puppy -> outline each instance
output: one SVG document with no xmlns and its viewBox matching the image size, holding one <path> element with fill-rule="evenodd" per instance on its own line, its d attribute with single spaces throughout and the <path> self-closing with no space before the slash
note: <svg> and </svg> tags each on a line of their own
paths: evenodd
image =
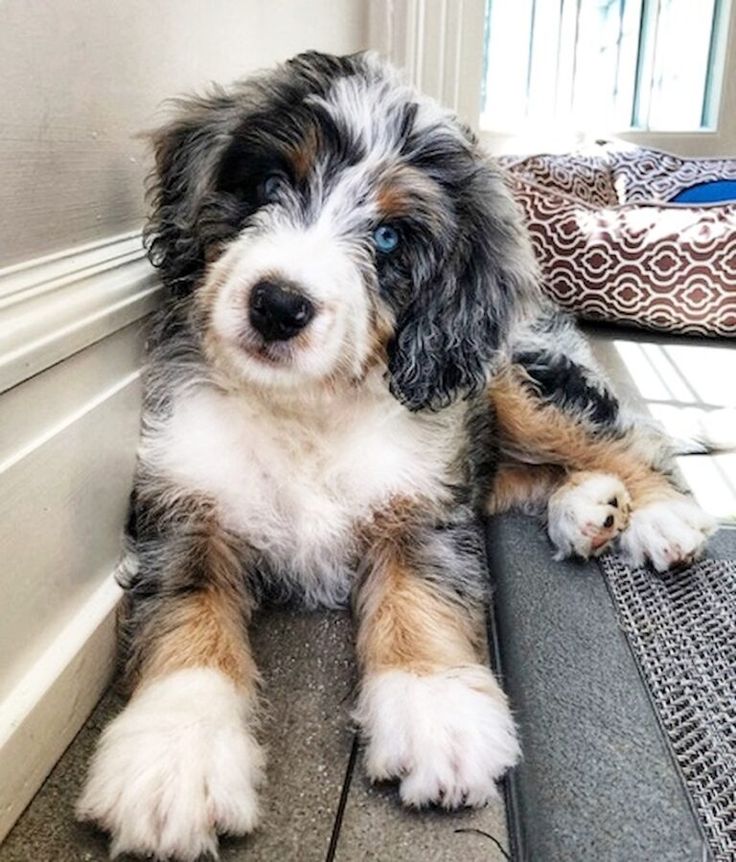
<svg viewBox="0 0 736 862">
<path fill-rule="evenodd" d="M 369 54 L 339 58 L 310 52 L 231 89 L 180 102 L 178 117 L 155 137 L 157 178 L 147 243 L 167 289 L 150 347 L 142 433 L 123 575 L 122 647 L 133 698 L 103 733 L 78 810 L 112 834 L 112 850 L 187 860 L 216 851 L 217 833 L 245 834 L 257 826 L 264 756 L 254 732 L 259 675 L 248 643 L 247 620 L 264 595 L 299 597 L 308 607 L 353 605 L 362 678 L 355 714 L 365 740 L 365 767 L 372 780 L 396 779 L 405 805 L 481 806 L 497 795 L 496 781 L 518 760 L 519 746 L 507 700 L 488 666 L 485 639 L 486 578 L 478 516 L 516 506 L 544 513 L 557 556 L 591 557 L 616 541 L 633 562 L 664 569 L 700 555 L 711 522 L 674 483 L 664 440 L 626 420 L 571 325 L 537 299 L 537 272 L 520 217 L 500 174 L 453 115 L 399 82 L 392 71 Z"/>
</svg>

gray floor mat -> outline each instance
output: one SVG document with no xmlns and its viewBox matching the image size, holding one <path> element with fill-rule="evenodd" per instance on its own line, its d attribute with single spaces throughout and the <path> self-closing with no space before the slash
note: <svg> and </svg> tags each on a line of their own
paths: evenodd
<svg viewBox="0 0 736 862">
<path fill-rule="evenodd" d="M 706 560 L 685 571 L 656 577 L 647 569 L 632 570 L 616 556 L 606 555 L 600 559 L 619 617 L 639 665 L 716 862 L 732 862 L 736 857 L 736 560 Z"/>
</svg>

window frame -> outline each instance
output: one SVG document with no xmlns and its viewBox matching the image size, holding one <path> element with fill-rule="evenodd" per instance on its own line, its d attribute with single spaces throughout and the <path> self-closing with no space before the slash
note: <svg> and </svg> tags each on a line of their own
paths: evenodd
<svg viewBox="0 0 736 862">
<path fill-rule="evenodd" d="M 403 69 L 411 82 L 455 111 L 476 133 L 489 151 L 518 153 L 565 150 L 595 138 L 612 137 L 636 144 L 693 156 L 736 156 L 736 17 L 734 0 L 724 0 L 720 14 L 727 23 L 727 35 L 718 41 L 716 63 L 723 63 L 722 86 L 713 88 L 708 97 L 715 121 L 713 127 L 690 131 L 656 131 L 636 129 L 602 129 L 594 134 L 583 133 L 558 135 L 552 130 L 543 136 L 537 132 L 532 135 L 485 131 L 479 128 L 485 30 L 485 0 L 371 0 L 369 11 L 369 43 Z"/>
</svg>

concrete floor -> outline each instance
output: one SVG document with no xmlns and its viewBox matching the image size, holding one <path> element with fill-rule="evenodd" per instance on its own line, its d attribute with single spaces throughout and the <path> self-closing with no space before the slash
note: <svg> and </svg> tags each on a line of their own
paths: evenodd
<svg viewBox="0 0 736 862">
<path fill-rule="evenodd" d="M 471 862 L 501 862 L 509 858 L 503 804 L 452 815 L 436 811 L 410 812 L 401 809 L 394 786 L 370 787 L 363 774 L 349 717 L 356 680 L 352 651 L 351 624 L 347 614 L 335 612 L 303 613 L 288 608 L 263 611 L 253 629 L 254 648 L 263 674 L 267 703 L 260 737 L 269 750 L 268 784 L 263 793 L 264 824 L 254 835 L 242 840 L 226 839 L 221 842 L 222 862 L 315 862 L 324 860 L 394 862 L 439 862 L 460 859 Z M 89 826 L 74 822 L 73 809 L 96 739 L 109 718 L 122 708 L 122 700 L 113 690 L 107 694 L 0 848 L 0 862 L 101 862 L 108 859 L 106 837 Z M 336 825 L 341 796 L 345 796 L 341 822 Z"/>
</svg>

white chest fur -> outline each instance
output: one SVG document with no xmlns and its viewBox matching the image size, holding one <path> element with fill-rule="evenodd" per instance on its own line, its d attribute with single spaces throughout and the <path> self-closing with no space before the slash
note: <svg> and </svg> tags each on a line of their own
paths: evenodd
<svg viewBox="0 0 736 862">
<path fill-rule="evenodd" d="M 330 604 L 344 601 L 350 584 L 348 566 L 355 525 L 396 497 L 441 499 L 457 449 L 457 414 L 452 410 L 425 418 L 410 413 L 386 393 L 353 392 L 332 401 L 327 409 L 303 411 L 277 410 L 257 400 L 200 389 L 177 400 L 170 421 L 144 445 L 143 458 L 150 458 L 177 483 L 215 499 L 225 526 L 248 539 L 284 577 L 297 580 L 311 601 Z"/>
</svg>

